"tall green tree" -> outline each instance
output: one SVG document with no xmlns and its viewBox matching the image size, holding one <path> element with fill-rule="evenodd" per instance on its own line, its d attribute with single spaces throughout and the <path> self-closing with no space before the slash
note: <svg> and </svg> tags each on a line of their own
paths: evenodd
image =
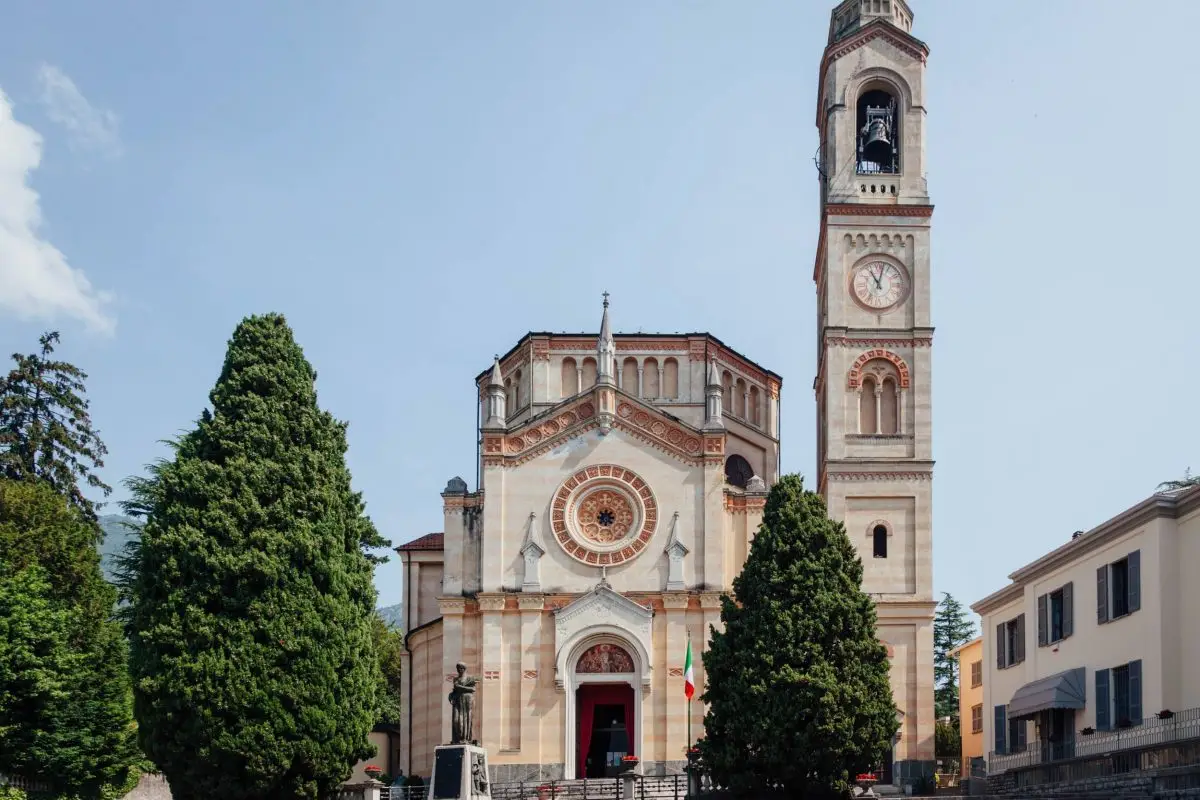
<svg viewBox="0 0 1200 800">
<path fill-rule="evenodd" d="M 63 797 L 97 798 L 122 793 L 136 780 L 142 757 L 137 749 L 125 642 L 120 626 L 111 618 L 116 592 L 103 578 L 94 541 L 94 524 L 44 481 L 16 481 L 0 478 L 0 643 L 0 773 L 36 780 Z"/>
<path fill-rule="evenodd" d="M 935 690 L 935 713 L 938 718 L 949 717 L 957 722 L 959 718 L 959 679 L 958 660 L 954 650 L 976 637 L 976 629 L 965 608 L 950 594 L 943 592 L 943 597 L 938 605 L 934 622 L 934 668 Z"/>
<path fill-rule="evenodd" d="M 39 338 L 40 352 L 28 355 L 12 354 L 16 367 L 0 380 L 0 476 L 16 480 L 40 479 L 49 483 L 92 521 L 96 520 L 96 504 L 83 494 L 81 483 L 107 497 L 111 490 L 94 472 L 101 467 L 107 450 L 91 422 L 85 386 L 86 374 L 73 364 L 53 358 L 55 346 L 60 341 L 58 332 L 48 332 Z"/>
<path fill-rule="evenodd" d="M 401 719 L 402 677 L 402 655 L 404 651 L 404 633 L 389 626 L 377 613 L 373 619 L 373 636 L 378 657 L 383 685 L 381 696 L 378 722 L 385 724 L 399 724 Z"/>
<path fill-rule="evenodd" d="M 842 524 L 829 519 L 822 497 L 804 489 L 801 476 L 788 474 L 775 485 L 768 496 L 763 519 L 731 597 L 722 598 L 723 633 L 712 629 L 709 647 L 703 658 L 706 676 L 706 738 L 699 743 L 703 763 L 717 781 L 735 791 L 752 791 L 769 786 L 782 787 L 794 798 L 843 797 L 855 775 L 879 766 L 887 755 L 898 727 L 885 648 L 877 638 L 875 605 L 862 590 L 863 566 Z"/>
<path fill-rule="evenodd" d="M 378 718 L 382 680 L 372 630 L 375 595 L 368 549 L 386 544 L 367 517 L 346 465 L 346 426 L 318 407 L 314 373 L 281 315 L 247 317 L 232 334 L 221 373 L 196 427 L 173 443 L 172 457 L 151 466 L 147 475 L 129 482 L 134 497 L 125 509 L 145 518 L 136 543 L 128 552 L 124 579 L 137 719 L 144 749 L 169 780 L 175 800 L 221 797 L 227 800 L 319 800 L 350 775 L 352 764 L 374 752 L 367 738 Z"/>
</svg>

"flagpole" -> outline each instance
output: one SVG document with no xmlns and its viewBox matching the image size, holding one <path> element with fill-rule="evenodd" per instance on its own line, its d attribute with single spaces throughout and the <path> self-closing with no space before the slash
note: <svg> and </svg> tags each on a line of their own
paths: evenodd
<svg viewBox="0 0 1200 800">
<path fill-rule="evenodd" d="M 692 722 L 692 698 L 690 695 L 687 699 L 687 751 L 685 751 L 685 758 L 686 756 L 686 752 L 690 750 L 693 744 L 691 728 Z M 688 632 L 688 648 L 690 654 L 691 644 L 690 629 Z"/>
</svg>

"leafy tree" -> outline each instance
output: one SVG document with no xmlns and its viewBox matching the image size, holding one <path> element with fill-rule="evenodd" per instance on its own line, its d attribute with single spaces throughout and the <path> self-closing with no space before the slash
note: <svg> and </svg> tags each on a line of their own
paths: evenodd
<svg viewBox="0 0 1200 800">
<path fill-rule="evenodd" d="M 372 620 L 374 640 L 384 686 L 382 690 L 378 722 L 386 724 L 398 724 L 402 718 L 401 709 L 402 687 L 402 655 L 404 651 L 404 633 L 391 627 L 377 613 Z"/>
<path fill-rule="evenodd" d="M 120 628 L 110 617 L 117 592 L 103 580 L 94 543 L 94 525 L 46 482 L 0 479 L 0 643 L 0 773 L 22 776 L 45 784 L 58 795 L 97 798 L 126 790 L 137 777 L 142 758 L 136 745 L 125 641 Z"/>
<path fill-rule="evenodd" d="M 951 717 L 954 721 L 959 719 L 958 660 L 954 652 L 957 648 L 973 639 L 976 635 L 975 626 L 968 616 L 965 608 L 948 593 L 943 593 L 943 598 L 937 609 L 934 622 L 934 666 L 935 688 L 935 713 L 938 718 Z"/>
<path fill-rule="evenodd" d="M 740 793 L 772 786 L 785 789 L 792 798 L 843 797 L 853 776 L 880 765 L 898 728 L 885 647 L 876 638 L 876 608 L 861 588 L 864 568 L 842 524 L 829 520 L 824 502 L 816 493 L 804 490 L 800 475 L 783 476 L 768 495 L 763 520 L 742 571 L 733 584 L 734 598 L 722 598 L 723 633 L 713 629 L 704 661 L 706 673 L 706 738 L 699 743 L 702 762 L 717 781 Z"/>
<path fill-rule="evenodd" d="M 372 559 L 363 550 L 385 544 L 366 515 L 345 463 L 346 426 L 318 407 L 314 373 L 281 315 L 245 318 L 229 341 L 223 368 L 196 427 L 172 443 L 171 457 L 151 465 L 147 475 L 128 482 L 133 498 L 124 510 L 145 520 L 122 566 L 136 710 L 143 747 L 169 780 L 176 800 L 222 797 L 228 800 L 318 800 L 349 776 L 353 764 L 374 752 L 367 738 L 378 718 L 382 680 L 373 637 Z"/>
<path fill-rule="evenodd" d="M 947 722 L 938 720 L 935 726 L 935 753 L 937 757 L 949 757 L 958 758 L 961 754 L 961 736 L 958 722 L 954 720 Z"/>
<path fill-rule="evenodd" d="M 1191 475 L 1190 468 L 1186 468 L 1181 479 L 1165 481 L 1158 486 L 1158 490 L 1176 490 L 1189 488 L 1195 486 L 1200 485 L 1200 475 Z"/>
<path fill-rule="evenodd" d="M 92 521 L 96 520 L 96 504 L 83 495 L 79 481 L 107 496 L 112 491 L 93 471 L 103 466 L 103 456 L 108 452 L 91 423 L 85 386 L 86 374 L 73 364 L 53 359 L 54 346 L 60 341 L 58 332 L 49 332 L 40 337 L 40 352 L 30 355 L 12 354 L 17 366 L 0 380 L 0 476 L 16 480 L 41 479 L 49 483 Z"/>
</svg>

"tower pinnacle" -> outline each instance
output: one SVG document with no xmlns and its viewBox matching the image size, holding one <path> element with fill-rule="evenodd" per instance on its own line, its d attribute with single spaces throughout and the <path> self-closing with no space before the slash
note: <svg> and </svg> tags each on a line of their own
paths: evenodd
<svg viewBox="0 0 1200 800">
<path fill-rule="evenodd" d="M 615 344 L 610 328 L 608 308 L 609 308 L 609 294 L 606 290 L 603 294 L 603 309 L 601 327 L 597 347 L 597 382 L 614 383 L 616 355 Z"/>
</svg>

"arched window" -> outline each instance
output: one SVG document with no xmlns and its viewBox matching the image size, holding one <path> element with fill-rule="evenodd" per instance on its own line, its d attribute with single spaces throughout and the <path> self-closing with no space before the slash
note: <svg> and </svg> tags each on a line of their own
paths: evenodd
<svg viewBox="0 0 1200 800">
<path fill-rule="evenodd" d="M 522 406 L 523 395 L 521 381 L 522 383 L 522 373 L 519 369 L 515 374 L 513 382 L 514 396 L 514 405 L 513 410 L 519 410 Z"/>
<path fill-rule="evenodd" d="M 622 381 L 621 388 L 626 392 L 633 395 L 638 395 L 638 364 L 635 358 L 630 357 L 625 359 L 622 369 Z"/>
<path fill-rule="evenodd" d="M 734 391 L 734 402 L 736 410 L 735 415 L 739 418 L 745 420 L 747 416 L 746 401 L 747 403 L 747 385 L 743 379 L 738 378 L 735 384 Z"/>
<path fill-rule="evenodd" d="M 898 392 L 896 386 L 896 381 L 889 376 L 882 381 L 882 387 L 879 400 L 880 404 L 880 433 L 892 435 L 899 433 L 897 408 L 898 404 Z"/>
<path fill-rule="evenodd" d="M 761 396 L 758 387 L 752 386 L 749 393 L 750 401 L 750 421 L 756 426 L 762 426 Z"/>
<path fill-rule="evenodd" d="M 568 357 L 563 359 L 561 367 L 561 398 L 571 397 L 579 391 L 578 383 L 579 379 L 579 374 L 577 364 L 574 358 Z"/>
<path fill-rule="evenodd" d="M 510 377 L 504 379 L 506 407 L 507 412 L 510 416 L 516 409 L 516 406 L 512 378 Z"/>
<path fill-rule="evenodd" d="M 672 399 L 679 399 L 679 373 L 678 362 L 673 358 L 667 358 L 664 363 L 664 375 L 662 397 Z"/>
<path fill-rule="evenodd" d="M 887 558 L 888 552 L 888 530 L 886 526 L 882 525 L 876 525 L 873 530 L 872 534 L 873 540 L 873 554 L 875 558 Z"/>
<path fill-rule="evenodd" d="M 647 358 L 643 363 L 643 387 L 642 396 L 648 399 L 657 399 L 661 397 L 660 388 L 660 381 L 659 366 L 657 360 L 653 358 Z"/>
<path fill-rule="evenodd" d="M 593 387 L 597 381 L 597 365 L 595 359 L 589 357 L 584 359 L 582 366 L 582 385 L 581 390 Z"/>
<path fill-rule="evenodd" d="M 895 174 L 900 172 L 900 117 L 898 104 L 895 95 L 878 84 L 870 84 L 860 93 L 857 104 L 857 171 L 861 174 Z"/>
<path fill-rule="evenodd" d="M 727 413 L 732 414 L 734 409 L 733 402 L 733 379 L 730 372 L 724 371 L 722 375 L 723 394 L 722 405 L 723 410 Z"/>
<path fill-rule="evenodd" d="M 877 401 L 876 384 L 874 376 L 863 376 L 860 392 L 860 401 L 859 434 L 877 434 Z"/>
<path fill-rule="evenodd" d="M 736 454 L 732 454 L 727 459 L 725 463 L 725 471 L 726 481 L 730 484 L 744 489 L 747 485 L 750 479 L 754 474 L 753 469 L 747 460 L 743 456 Z"/>
</svg>

